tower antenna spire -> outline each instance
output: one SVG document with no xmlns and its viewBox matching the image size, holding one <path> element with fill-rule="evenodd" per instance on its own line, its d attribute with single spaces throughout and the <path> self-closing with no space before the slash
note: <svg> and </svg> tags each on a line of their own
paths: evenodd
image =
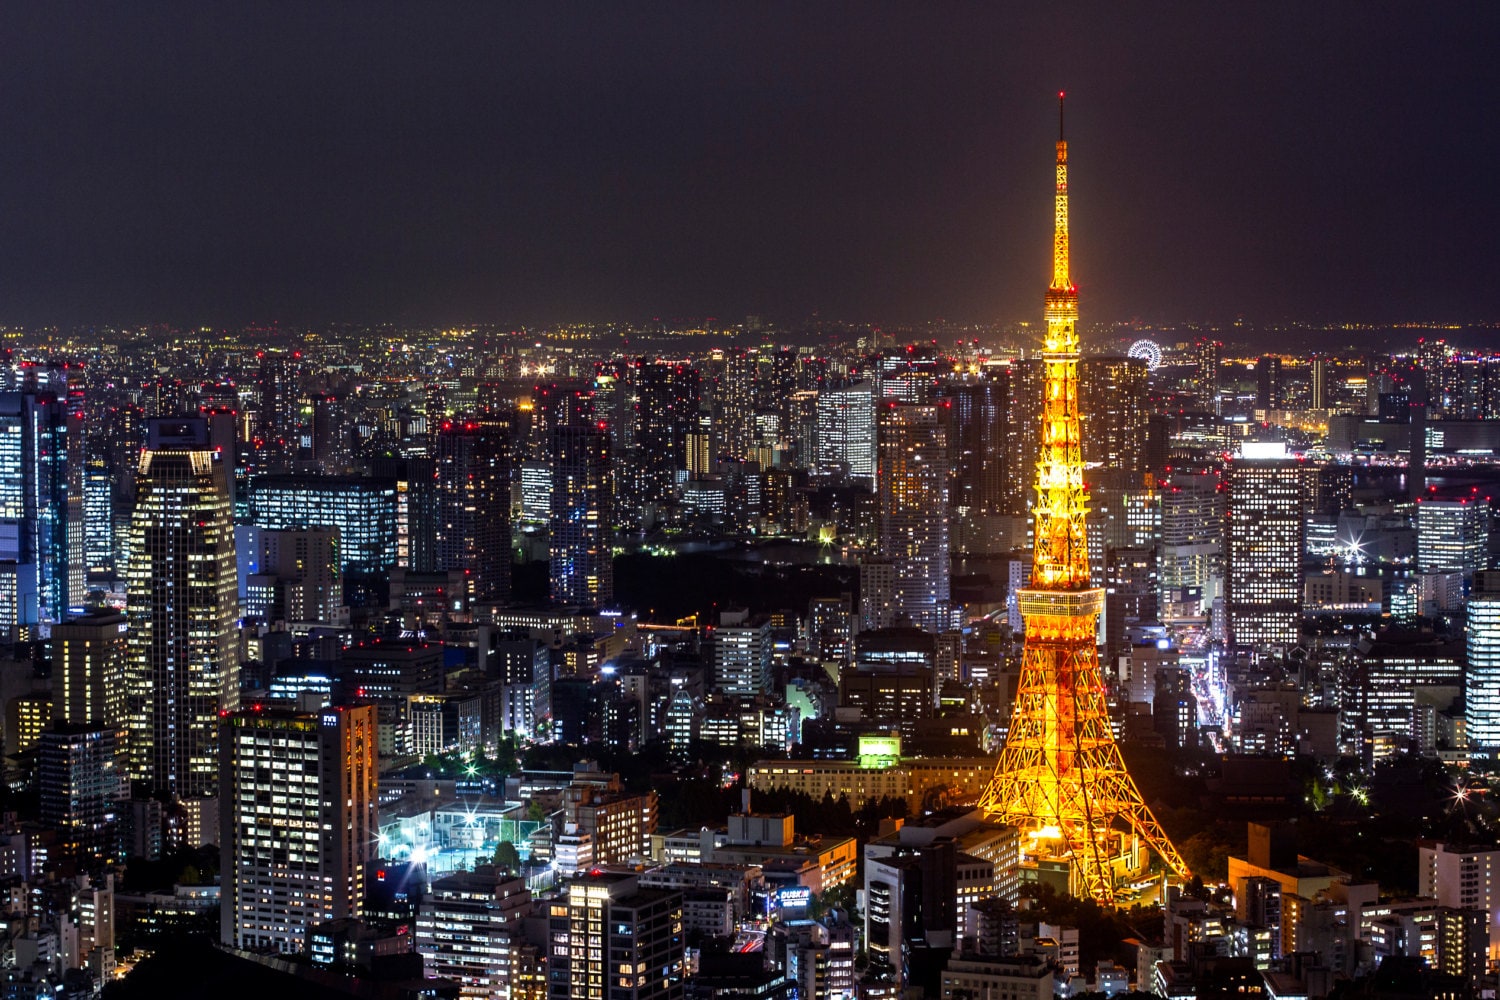
<svg viewBox="0 0 1500 1000">
<path fill-rule="evenodd" d="M 1058 95 L 1059 103 L 1059 142 L 1065 141 L 1064 118 L 1065 92 L 1060 90 Z"/>
</svg>

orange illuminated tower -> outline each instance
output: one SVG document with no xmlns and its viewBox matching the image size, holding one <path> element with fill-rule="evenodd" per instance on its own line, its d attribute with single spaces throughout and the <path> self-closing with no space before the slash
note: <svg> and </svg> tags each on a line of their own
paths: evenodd
<svg viewBox="0 0 1500 1000">
<path fill-rule="evenodd" d="M 1119 885 L 1146 868 L 1145 850 L 1153 851 L 1178 876 L 1187 877 L 1186 867 L 1149 810 L 1124 765 L 1110 725 L 1096 639 L 1104 591 L 1091 585 L 1086 534 L 1087 495 L 1083 480 L 1078 403 L 1077 291 L 1070 278 L 1066 143 L 1061 136 L 1062 97 L 1060 93 L 1060 135 L 1057 144 L 1053 278 L 1046 296 L 1045 368 L 1035 513 L 1034 560 L 1030 586 L 1017 594 L 1025 625 L 1023 662 L 1008 735 L 994 777 L 980 803 L 987 814 L 1022 830 L 1022 851 L 1030 861 L 1067 864 L 1072 892 L 1112 904 Z"/>
</svg>

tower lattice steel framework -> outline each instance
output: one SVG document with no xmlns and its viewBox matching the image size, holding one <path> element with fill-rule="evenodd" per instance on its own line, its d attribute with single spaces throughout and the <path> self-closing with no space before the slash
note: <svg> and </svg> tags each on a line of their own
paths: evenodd
<svg viewBox="0 0 1500 1000">
<path fill-rule="evenodd" d="M 1117 875 L 1139 866 L 1131 862 L 1140 847 L 1151 849 L 1177 876 L 1187 877 L 1187 868 L 1150 811 L 1125 766 L 1111 729 L 1096 640 L 1098 617 L 1103 607 L 1103 590 L 1091 586 L 1086 534 L 1087 495 L 1083 480 L 1078 403 L 1077 291 L 1070 279 L 1066 141 L 1062 133 L 1062 97 L 1060 93 L 1052 283 L 1046 294 L 1045 382 L 1035 518 L 1033 570 L 1029 587 L 1018 592 L 1018 604 L 1026 625 L 1023 662 L 1007 738 L 993 778 L 980 802 L 986 813 L 1022 830 L 1022 851 L 1033 858 L 1068 861 L 1072 891 L 1110 904 L 1115 900 Z"/>
</svg>

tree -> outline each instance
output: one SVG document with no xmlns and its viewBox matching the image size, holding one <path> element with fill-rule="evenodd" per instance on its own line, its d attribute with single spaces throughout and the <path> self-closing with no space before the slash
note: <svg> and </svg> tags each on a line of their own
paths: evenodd
<svg viewBox="0 0 1500 1000">
<path fill-rule="evenodd" d="M 502 868 L 509 872 L 514 873 L 519 872 L 521 863 L 519 854 L 513 842 L 509 841 L 501 841 L 497 846 L 494 853 L 493 862 L 496 867 Z"/>
</svg>

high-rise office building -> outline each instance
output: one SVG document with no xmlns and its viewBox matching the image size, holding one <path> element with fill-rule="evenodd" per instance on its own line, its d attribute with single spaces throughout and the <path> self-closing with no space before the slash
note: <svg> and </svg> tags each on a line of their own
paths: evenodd
<svg viewBox="0 0 1500 1000">
<path fill-rule="evenodd" d="M 437 474 L 431 457 L 381 458 L 369 461 L 370 483 L 382 498 L 394 494 L 395 565 L 423 573 L 435 571 L 438 510 L 436 491 Z M 380 526 L 380 532 L 368 539 L 376 551 L 384 552 L 387 503 L 371 502 L 369 524 Z"/>
<path fill-rule="evenodd" d="M 126 615 L 102 610 L 53 627 L 51 636 L 53 671 L 54 714 L 59 722 L 77 725 L 99 722 L 111 727 L 127 723 L 126 685 L 129 674 L 130 653 Z"/>
<path fill-rule="evenodd" d="M 955 940 L 958 923 L 956 904 L 958 894 L 957 845 L 953 838 L 939 835 L 918 846 L 871 844 L 866 848 L 864 894 L 866 901 L 864 935 L 871 971 L 895 986 L 899 996 L 920 977 L 914 974 L 915 957 L 925 946 Z"/>
<path fill-rule="evenodd" d="M 895 622 L 897 564 L 892 558 L 866 557 L 859 562 L 859 583 L 860 589 L 858 631 L 891 627 Z"/>
<path fill-rule="evenodd" d="M 56 853 L 90 870 L 98 863 L 122 859 L 121 809 L 131 796 L 125 752 L 126 731 L 119 727 L 94 723 L 76 724 L 58 723 L 40 735 L 38 743 L 38 779 L 42 822 L 57 834 Z"/>
<path fill-rule="evenodd" d="M 299 422 L 299 389 L 301 359 L 300 352 L 268 351 L 260 353 L 257 383 L 255 436 L 252 443 L 256 452 L 260 453 L 262 467 L 275 467 L 295 454 L 296 435 Z"/>
<path fill-rule="evenodd" d="M 681 893 L 665 889 L 640 889 L 635 874 L 599 873 L 578 877 L 567 884 L 564 900 L 551 905 L 549 915 L 551 950 L 548 966 L 549 996 L 552 1000 L 678 1000 L 684 996 L 684 943 Z"/>
<path fill-rule="evenodd" d="M 489 866 L 481 866 L 472 872 L 459 871 L 434 880 L 430 894 L 422 901 L 415 932 L 415 949 L 422 957 L 426 975 L 458 982 L 463 995 L 508 1000 L 532 996 L 521 985 L 541 982 L 541 955 L 526 940 L 524 921 L 533 911 L 532 897 L 523 880 Z"/>
<path fill-rule="evenodd" d="M 539 383 L 533 387 L 531 398 L 531 416 L 526 457 L 530 459 L 544 458 L 548 455 L 553 429 L 579 422 L 597 424 L 594 412 L 594 383 L 574 380 Z"/>
<path fill-rule="evenodd" d="M 1321 410 L 1329 408 L 1331 398 L 1329 392 L 1328 378 L 1330 365 L 1328 357 L 1324 355 L 1315 355 L 1310 361 L 1310 407 L 1315 410 Z"/>
<path fill-rule="evenodd" d="M 1419 337 L 1417 357 L 1420 370 L 1423 374 L 1429 409 L 1435 416 L 1446 416 L 1454 396 L 1456 367 L 1454 363 L 1454 350 L 1442 339 L 1430 339 Z"/>
<path fill-rule="evenodd" d="M 84 547 L 87 573 L 112 574 L 116 566 L 115 511 L 115 486 L 113 472 L 104 456 L 96 454 L 88 458 L 84 476 Z"/>
<path fill-rule="evenodd" d="M 944 363 L 933 344 L 907 344 L 904 349 L 887 350 L 880 355 L 874 369 L 878 399 L 917 404 L 928 403 Z"/>
<path fill-rule="evenodd" d="M 1464 674 L 1465 692 L 1464 702 L 1466 727 L 1471 748 L 1487 755 L 1500 754 L 1500 571 L 1485 571 L 1476 575 L 1473 591 L 1467 604 L 1466 640 L 1467 646 L 1467 667 Z"/>
<path fill-rule="evenodd" d="M 1104 355 L 1080 360 L 1078 389 L 1080 411 L 1090 417 L 1082 423 L 1080 444 L 1085 465 L 1126 473 L 1153 471 L 1147 469 L 1147 388 L 1148 370 L 1145 359 Z"/>
<path fill-rule="evenodd" d="M 237 554 L 246 565 L 244 607 L 246 616 L 269 622 L 334 623 L 343 601 L 343 586 L 339 531 L 332 527 L 267 530 L 254 527 L 242 527 L 236 530 L 238 544 L 246 549 Z"/>
<path fill-rule="evenodd" d="M 1181 668 L 1162 668 L 1155 671 L 1152 710 L 1154 731 L 1162 737 L 1167 747 L 1174 749 L 1197 745 L 1198 734 L 1197 705 L 1191 672 Z"/>
<path fill-rule="evenodd" d="M 934 632 L 944 631 L 951 625 L 947 445 L 935 405 L 881 402 L 877 414 L 879 519 L 879 555 L 895 563 L 894 615 Z"/>
<path fill-rule="evenodd" d="M 855 619 L 850 595 L 846 593 L 838 597 L 815 597 L 810 601 L 806 624 L 807 651 L 812 659 L 820 661 L 848 661 L 852 654 L 855 629 Z"/>
<path fill-rule="evenodd" d="M 132 775 L 157 789 L 183 797 L 213 793 L 218 781 L 218 725 L 220 713 L 238 708 L 237 589 L 233 530 L 223 458 L 208 446 L 206 424 L 197 419 L 164 419 L 151 422 L 147 445 L 140 457 L 136 504 L 131 523 L 131 555 L 127 583 L 129 671 L 126 689 Z"/>
<path fill-rule="evenodd" d="M 743 610 L 722 612 L 718 626 L 711 632 L 714 686 L 719 693 L 732 696 L 753 697 L 769 693 L 771 677 L 772 636 L 770 619 L 764 616 L 751 621 Z"/>
<path fill-rule="evenodd" d="M 1222 591 L 1225 523 L 1225 494 L 1220 488 L 1222 480 L 1218 469 L 1175 468 L 1170 473 L 1160 493 L 1161 543 L 1159 554 L 1160 607 L 1164 619 L 1195 618 L 1203 615 Z"/>
<path fill-rule="evenodd" d="M 1487 846 L 1466 847 L 1438 842 L 1424 841 L 1418 844 L 1418 895 L 1434 899 L 1443 906 L 1458 909 L 1477 909 L 1493 914 L 1500 912 L 1500 849 Z M 1488 928 L 1487 950 L 1491 963 L 1500 957 L 1500 923 L 1491 917 Z"/>
<path fill-rule="evenodd" d="M 1490 510 L 1487 498 L 1477 498 L 1451 500 L 1422 499 L 1417 503 L 1417 565 L 1420 572 L 1458 571 L 1468 578 L 1478 571 L 1489 567 Z"/>
<path fill-rule="evenodd" d="M 550 450 L 553 478 L 550 550 L 550 595 L 554 603 L 601 607 L 613 602 L 612 493 L 609 434 L 588 421 L 578 420 L 552 428 Z"/>
<path fill-rule="evenodd" d="M 845 1000 L 856 995 L 855 947 L 858 928 L 837 910 L 820 922 L 809 920 L 784 921 L 773 924 L 767 934 L 766 951 L 771 956 L 771 966 L 782 970 L 786 980 L 803 1000 Z"/>
<path fill-rule="evenodd" d="M 522 464 L 519 471 L 520 491 L 520 515 L 522 520 L 531 524 L 548 524 L 551 516 L 552 474 L 550 463 L 543 461 L 529 461 Z"/>
<path fill-rule="evenodd" d="M 1281 357 L 1266 355 L 1259 358 L 1255 366 L 1256 382 L 1256 408 L 1260 410 L 1275 410 L 1283 407 L 1282 368 Z"/>
<path fill-rule="evenodd" d="M 820 475 L 847 479 L 873 489 L 876 472 L 876 438 L 874 392 L 870 382 L 861 382 L 842 388 L 826 389 L 819 393 L 816 404 L 817 471 Z"/>
<path fill-rule="evenodd" d="M 467 575 L 470 599 L 509 599 L 512 563 L 510 521 L 511 488 L 510 427 L 514 420 L 508 417 L 444 422 L 435 435 L 438 509 L 437 530 L 437 570 L 463 570 Z"/>
<path fill-rule="evenodd" d="M 613 358 L 595 363 L 591 391 L 594 416 L 610 432 L 612 457 L 618 465 L 630 455 L 635 443 L 638 424 L 636 413 L 639 401 L 638 388 L 638 368 L 627 359 Z"/>
<path fill-rule="evenodd" d="M 937 700 L 934 678 L 938 653 L 937 637 L 930 633 L 901 627 L 861 632 L 857 639 L 853 666 L 842 669 L 839 679 L 839 708 L 856 712 L 865 726 L 899 730 L 908 738 L 915 737 L 921 721 L 933 717 Z"/>
<path fill-rule="evenodd" d="M 714 390 L 714 404 L 713 417 L 715 433 L 715 458 L 722 456 L 743 459 L 751 457 L 755 440 L 755 389 L 756 361 L 754 356 L 742 349 L 731 349 L 724 352 L 721 372 Z"/>
<path fill-rule="evenodd" d="M 1041 358 L 1029 358 L 1009 365 L 1007 406 L 1005 420 L 1007 428 L 1003 466 L 1005 507 L 1004 513 L 1019 515 L 1028 513 L 1035 499 L 1035 482 L 1040 454 L 1041 424 L 1039 415 L 1042 411 L 1045 370 Z"/>
<path fill-rule="evenodd" d="M 1001 370 L 979 382 L 939 385 L 937 399 L 946 437 L 951 486 L 950 501 L 954 509 L 969 514 L 993 514 L 1002 511 L 1004 486 L 1003 463 L 1006 451 L 1007 426 L 1005 419 L 1009 378 Z"/>
<path fill-rule="evenodd" d="M 375 856 L 377 837 L 376 709 L 372 706 L 326 708 L 316 714 L 264 711 L 231 714 L 223 723 L 221 836 L 221 938 L 226 945 L 247 949 L 273 949 L 289 953 L 302 952 L 307 927 L 328 920 L 359 916 L 365 891 L 366 866 Z"/>
<path fill-rule="evenodd" d="M 72 604 L 82 603 L 85 567 L 83 530 L 82 449 L 69 442 L 70 422 L 82 432 L 81 420 L 70 421 L 66 395 L 50 390 L 0 393 L 0 633 L 12 640 L 36 637 L 40 626 L 63 620 Z M 76 453 L 81 467 L 70 470 L 68 461 Z"/>
<path fill-rule="evenodd" d="M 1219 369 L 1222 352 L 1222 342 L 1205 339 L 1201 339 L 1195 344 L 1194 357 L 1196 369 L 1195 381 L 1200 404 L 1207 412 L 1218 412 L 1218 389 Z"/>
<path fill-rule="evenodd" d="M 302 397 L 299 406 L 299 421 L 296 457 L 300 466 L 326 474 L 344 475 L 352 471 L 351 431 L 345 400 L 334 393 L 315 392 Z"/>
<path fill-rule="evenodd" d="M 1301 567 L 1305 526 L 1305 497 L 1303 464 L 1287 457 L 1284 446 L 1247 442 L 1241 455 L 1229 461 L 1226 474 L 1226 562 L 1225 605 L 1229 640 L 1233 645 L 1264 650 L 1271 647 L 1290 648 L 1299 637 L 1303 590 Z"/>
<path fill-rule="evenodd" d="M 247 492 L 247 520 L 257 527 L 274 530 L 327 527 L 338 528 L 344 572 L 351 575 L 384 574 L 399 563 L 398 481 L 392 479 L 332 476 L 275 476 L 253 477 Z"/>
<path fill-rule="evenodd" d="M 687 468 L 687 436 L 696 419 L 700 404 L 699 372 L 685 363 L 641 358 L 637 361 L 639 402 L 637 410 L 633 469 L 636 504 L 659 504 L 670 500 L 678 473 Z"/>
</svg>

